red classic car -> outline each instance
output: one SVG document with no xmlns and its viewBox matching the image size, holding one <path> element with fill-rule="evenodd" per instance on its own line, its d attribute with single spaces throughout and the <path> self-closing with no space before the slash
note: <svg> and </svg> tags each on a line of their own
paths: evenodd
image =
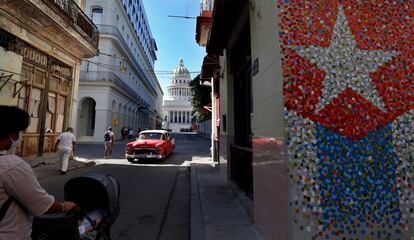
<svg viewBox="0 0 414 240">
<path fill-rule="evenodd" d="M 162 130 L 148 130 L 140 132 L 139 136 L 136 141 L 131 142 L 127 143 L 126 148 L 125 158 L 131 163 L 136 160 L 143 159 L 158 159 L 165 160 L 172 152 L 175 147 L 174 139 L 170 135 L 168 131 Z"/>
</svg>

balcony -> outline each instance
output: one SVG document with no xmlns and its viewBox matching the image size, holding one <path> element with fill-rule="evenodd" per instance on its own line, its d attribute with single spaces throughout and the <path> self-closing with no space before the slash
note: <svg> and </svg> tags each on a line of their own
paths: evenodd
<svg viewBox="0 0 414 240">
<path fill-rule="evenodd" d="M 116 85 L 126 93 L 133 99 L 135 103 L 141 106 L 145 106 L 145 103 L 139 95 L 129 86 L 117 75 L 112 72 L 107 71 L 91 72 L 87 72 L 83 70 L 82 69 L 80 76 L 80 80 L 87 84 L 89 83 L 90 84 L 94 81 L 100 81 L 112 83 Z"/>
<path fill-rule="evenodd" d="M 132 65 L 139 74 L 141 74 L 141 78 L 143 81 L 152 92 L 157 96 L 158 96 L 158 94 L 155 89 L 151 81 L 148 76 L 148 74 L 142 67 L 139 63 L 137 59 L 131 50 L 128 44 L 125 40 L 121 33 L 119 31 L 117 27 L 110 25 L 102 25 L 98 24 L 98 28 L 100 33 L 103 35 L 107 34 L 112 36 L 116 38 L 118 43 L 122 45 L 122 46 L 123 47 L 119 49 L 125 49 L 125 56 L 129 56 L 128 59 L 133 63 Z"/>
<path fill-rule="evenodd" d="M 0 13 L 8 19 L 17 19 L 16 23 L 21 27 L 28 30 L 41 35 L 55 44 L 64 48 L 79 58 L 86 58 L 96 56 L 98 52 L 99 33 L 98 29 L 77 4 L 72 0 L 0 0 Z M 8 26 L 1 26 L 13 33 L 13 29 L 7 29 Z"/>
<path fill-rule="evenodd" d="M 206 46 L 210 29 L 210 23 L 212 18 L 213 8 L 213 1 L 205 0 L 201 1 L 201 7 L 200 16 L 197 17 L 196 30 L 196 43 L 202 46 Z"/>
</svg>

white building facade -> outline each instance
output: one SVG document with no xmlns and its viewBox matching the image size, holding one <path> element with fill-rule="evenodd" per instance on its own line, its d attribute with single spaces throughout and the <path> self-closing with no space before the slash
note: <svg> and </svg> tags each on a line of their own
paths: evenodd
<svg viewBox="0 0 414 240">
<path fill-rule="evenodd" d="M 99 46 L 99 56 L 82 62 L 80 80 L 79 95 L 77 108 L 78 114 L 78 126 L 76 130 L 79 141 L 92 142 L 103 141 L 103 134 L 110 125 L 115 133 L 116 140 L 120 138 L 121 127 L 129 127 L 136 131 L 140 130 L 160 128 L 162 119 L 162 102 L 163 92 L 154 71 L 154 66 L 157 48 L 156 43 L 151 33 L 142 0 L 86 0 L 86 11 L 100 31 Z"/>
<path fill-rule="evenodd" d="M 174 71 L 170 81 L 170 84 L 167 88 L 167 96 L 164 100 L 163 110 L 164 120 L 163 124 L 165 129 L 170 129 L 175 132 L 178 132 L 182 129 L 189 129 L 191 126 L 192 109 L 191 102 L 191 91 L 189 85 L 191 78 L 190 72 L 184 66 L 183 59 L 180 59 L 177 67 Z"/>
</svg>

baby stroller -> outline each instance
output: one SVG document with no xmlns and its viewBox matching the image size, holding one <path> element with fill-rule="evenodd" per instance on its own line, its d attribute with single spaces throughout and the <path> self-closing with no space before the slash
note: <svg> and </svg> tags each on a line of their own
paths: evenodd
<svg viewBox="0 0 414 240">
<path fill-rule="evenodd" d="M 65 183 L 64 190 L 64 195 L 65 201 L 71 201 L 76 203 L 80 208 L 82 212 L 74 212 L 67 214 L 51 214 L 35 217 L 33 221 L 32 236 L 33 240 L 53 240 L 57 239 L 62 240 L 101 240 L 111 240 L 110 229 L 119 214 L 120 208 L 119 203 L 120 187 L 118 181 L 112 176 L 91 172 L 83 176 L 74 178 Z M 87 221 L 92 227 L 92 232 L 84 235 L 79 233 L 79 223 Z M 94 212 L 99 210 L 102 214 L 99 223 L 90 218 L 88 213 Z"/>
</svg>

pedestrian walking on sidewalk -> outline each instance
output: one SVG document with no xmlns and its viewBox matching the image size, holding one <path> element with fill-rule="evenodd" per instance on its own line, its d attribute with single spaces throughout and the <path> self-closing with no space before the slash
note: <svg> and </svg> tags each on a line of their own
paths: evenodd
<svg viewBox="0 0 414 240">
<path fill-rule="evenodd" d="M 61 163 L 61 175 L 65 175 L 66 174 L 69 162 L 69 159 L 74 150 L 74 147 L 76 143 L 76 139 L 73 133 L 73 129 L 74 128 L 71 127 L 67 128 L 66 132 L 60 134 L 55 144 L 55 153 L 57 150 L 58 154 L 59 160 Z"/>
<path fill-rule="evenodd" d="M 25 161 L 17 156 L 9 154 L 10 150 L 16 147 L 22 138 L 22 132 L 29 126 L 30 118 L 28 113 L 16 107 L 6 106 L 0 105 L 0 145 L 0 205 L 2 214 L 0 214 L 0 239 L 30 239 L 32 223 L 32 216 L 41 215 L 47 213 L 67 212 L 76 206 L 73 202 L 58 202 L 41 187 L 31 166 Z"/>
<path fill-rule="evenodd" d="M 105 148 L 104 157 L 105 159 L 109 157 L 110 159 L 112 156 L 112 149 L 114 142 L 114 134 L 111 127 L 108 127 L 108 129 L 105 133 L 104 136 Z"/>
<path fill-rule="evenodd" d="M 127 129 L 124 125 L 124 127 L 122 127 L 121 132 L 121 136 L 122 140 L 126 140 L 126 136 L 125 138 Z"/>
</svg>

